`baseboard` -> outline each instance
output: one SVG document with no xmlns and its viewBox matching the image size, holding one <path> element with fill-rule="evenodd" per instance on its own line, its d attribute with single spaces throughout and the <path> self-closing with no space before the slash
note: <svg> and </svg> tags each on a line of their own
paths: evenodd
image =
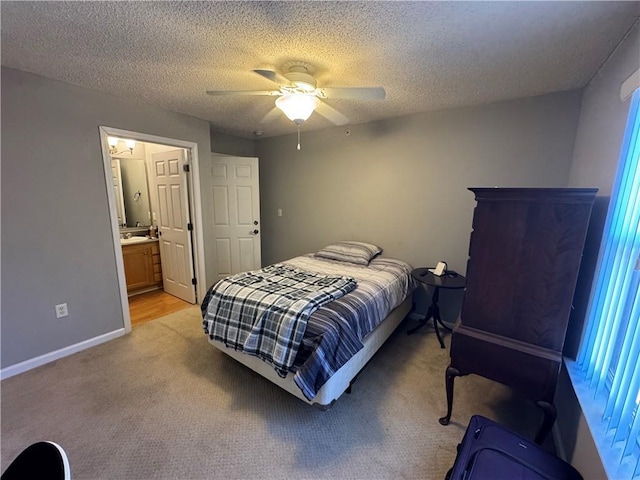
<svg viewBox="0 0 640 480">
<path fill-rule="evenodd" d="M 98 345 L 122 336 L 126 333 L 124 328 L 116 330 L 73 345 L 27 360 L 0 370 L 0 381 L 35 368 L 81 351 Z"/>
</svg>

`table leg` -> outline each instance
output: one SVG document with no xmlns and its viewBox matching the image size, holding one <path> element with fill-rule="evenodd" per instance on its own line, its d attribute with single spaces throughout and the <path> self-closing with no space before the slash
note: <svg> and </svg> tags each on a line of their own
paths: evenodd
<svg viewBox="0 0 640 480">
<path fill-rule="evenodd" d="M 440 318 L 439 308 L 437 304 L 438 298 L 438 288 L 436 288 L 432 298 L 432 302 L 427 311 L 425 317 L 418 321 L 417 325 L 410 329 L 407 333 L 409 335 L 413 333 L 422 327 L 426 324 L 432 319 L 433 320 L 434 328 L 437 338 L 440 344 L 441 348 L 445 348 L 445 345 L 440 333 L 438 326 L 439 322 L 444 328 L 449 329 L 442 322 Z"/>
<path fill-rule="evenodd" d="M 445 345 L 439 330 L 438 323 L 442 324 L 441 319 L 440 322 L 438 318 L 436 318 L 436 313 L 433 314 L 433 319 L 434 329 L 441 348 L 444 349 Z"/>
<path fill-rule="evenodd" d="M 437 304 L 437 303 L 432 305 L 434 323 L 435 329 L 436 327 L 436 332 L 438 332 L 437 324 L 439 323 L 444 329 L 452 333 L 452 329 L 448 327 L 448 326 L 444 324 L 441 318 L 439 308 Z"/>
<path fill-rule="evenodd" d="M 414 327 L 407 331 L 408 336 L 409 335 L 414 333 L 419 329 L 426 325 L 433 316 L 432 306 L 429 306 L 427 312 L 424 317 L 420 319 Z"/>
<path fill-rule="evenodd" d="M 442 340 L 442 336 L 440 334 L 440 330 L 438 327 L 438 321 L 435 316 L 436 314 L 434 311 L 433 306 L 429 306 L 427 313 L 422 319 L 418 320 L 418 324 L 410 330 L 407 330 L 407 335 L 410 335 L 426 325 L 430 321 L 428 320 L 433 320 L 433 328 L 436 332 L 436 336 L 440 344 L 440 348 L 444 348 L 444 340 Z M 448 329 L 447 325 L 442 325 L 443 327 Z M 442 324 L 442 320 L 440 320 L 440 324 Z"/>
</svg>

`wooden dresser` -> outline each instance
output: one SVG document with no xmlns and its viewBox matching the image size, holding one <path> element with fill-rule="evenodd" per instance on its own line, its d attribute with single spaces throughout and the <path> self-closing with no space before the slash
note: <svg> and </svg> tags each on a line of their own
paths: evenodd
<svg viewBox="0 0 640 480">
<path fill-rule="evenodd" d="M 454 377 L 470 374 L 477 374 L 512 387 L 534 401 L 543 411 L 544 419 L 535 439 L 540 444 L 556 420 L 556 410 L 553 403 L 558 375 L 562 360 L 562 350 L 591 210 L 598 189 L 548 188 L 469 188 L 475 195 L 477 203 L 474 213 L 466 275 L 467 282 L 461 313 L 452 333 L 450 356 L 451 360 L 446 372 L 447 414 L 439 422 L 448 425 L 452 411 Z"/>
</svg>

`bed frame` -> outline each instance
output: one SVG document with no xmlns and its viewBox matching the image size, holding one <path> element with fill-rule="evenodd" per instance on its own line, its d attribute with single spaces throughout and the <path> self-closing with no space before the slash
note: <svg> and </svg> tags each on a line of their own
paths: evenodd
<svg viewBox="0 0 640 480">
<path fill-rule="evenodd" d="M 411 310 L 412 302 L 412 296 L 410 295 L 397 307 L 371 332 L 363 340 L 364 347 L 359 351 L 332 376 L 327 381 L 312 400 L 307 399 L 293 380 L 293 374 L 282 379 L 270 365 L 256 357 L 239 352 L 231 348 L 227 348 L 223 343 L 209 338 L 210 343 L 221 351 L 248 367 L 293 395 L 307 403 L 323 409 L 329 408 L 349 388 L 357 375 Z"/>
</svg>

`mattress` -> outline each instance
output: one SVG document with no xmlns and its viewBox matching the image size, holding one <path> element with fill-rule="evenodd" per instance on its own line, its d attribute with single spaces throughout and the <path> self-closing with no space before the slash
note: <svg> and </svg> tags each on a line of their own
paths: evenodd
<svg viewBox="0 0 640 480">
<path fill-rule="evenodd" d="M 223 343 L 209 339 L 210 343 L 218 349 L 304 402 L 322 409 L 329 408 L 351 385 L 354 379 L 394 331 L 411 310 L 412 304 L 411 294 L 383 320 L 363 341 L 363 347 L 330 377 L 318 391 L 312 399 L 307 399 L 293 379 L 293 374 L 284 378 L 280 377 L 270 365 L 257 358 L 226 347 Z"/>
<path fill-rule="evenodd" d="M 210 336 L 210 343 L 265 376 L 272 377 L 275 383 L 311 403 L 327 404 L 327 398 L 319 400 L 318 396 L 325 383 L 355 357 L 356 358 L 345 371 L 358 367 L 358 358 L 368 358 L 365 348 L 365 341 L 388 316 L 397 321 L 394 326 L 392 321 L 378 332 L 372 339 L 379 335 L 383 342 L 377 345 L 373 340 L 370 345 L 376 345 L 374 352 L 384 341 L 410 309 L 410 301 L 405 301 L 415 287 L 411 276 L 412 266 L 398 259 L 381 256 L 375 258 L 366 266 L 333 260 L 321 259 L 309 253 L 282 263 L 304 271 L 334 276 L 348 276 L 358 281 L 355 290 L 319 308 L 309 317 L 304 335 L 292 367 L 284 379 L 280 378 L 271 365 L 259 359 L 229 348 Z M 203 304 L 203 326 L 208 333 L 207 322 L 213 321 L 213 311 L 209 313 L 206 298 Z M 363 349 L 365 352 L 356 357 Z"/>
</svg>

